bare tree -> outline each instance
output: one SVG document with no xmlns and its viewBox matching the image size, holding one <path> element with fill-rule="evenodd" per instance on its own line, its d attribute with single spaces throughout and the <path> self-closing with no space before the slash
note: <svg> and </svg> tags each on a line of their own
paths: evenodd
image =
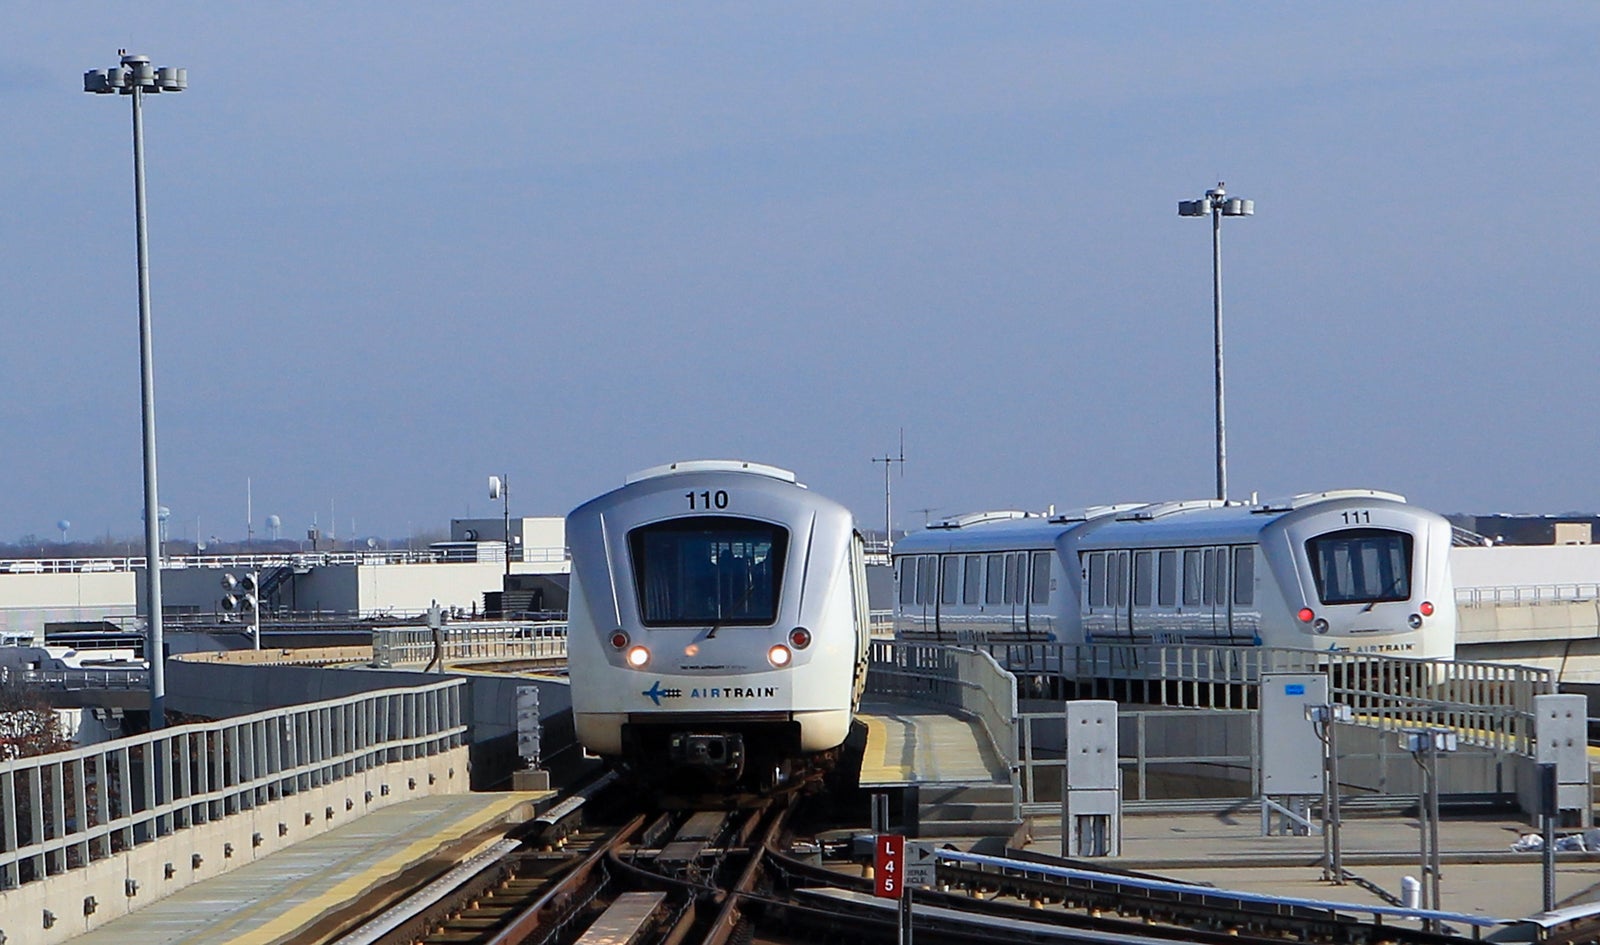
<svg viewBox="0 0 1600 945">
<path fill-rule="evenodd" d="M 24 688 L 5 676 L 0 676 L 0 761 L 43 755 L 73 747 L 58 717 L 45 700 L 35 692 Z"/>
</svg>

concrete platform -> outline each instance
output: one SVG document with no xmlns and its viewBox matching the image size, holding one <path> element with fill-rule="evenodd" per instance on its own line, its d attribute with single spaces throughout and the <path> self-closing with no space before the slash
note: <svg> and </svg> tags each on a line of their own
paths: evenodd
<svg viewBox="0 0 1600 945">
<path fill-rule="evenodd" d="M 860 779 L 861 787 L 890 787 L 929 783 L 1009 783 L 1009 767 L 994 751 L 977 720 L 959 717 L 935 707 L 888 700 L 865 700 L 858 715 L 867 724 L 868 738 Z"/>
<path fill-rule="evenodd" d="M 351 917 L 346 914 L 355 901 L 372 890 L 387 889 L 394 895 L 404 894 L 403 882 L 429 871 L 440 872 L 502 837 L 507 827 L 531 816 L 534 804 L 548 793 L 447 794 L 416 799 L 370 813 L 347 825 L 303 841 L 250 864 L 185 889 L 70 941 L 84 945 L 146 945 L 230 943 L 237 945 L 267 945 L 311 940 L 317 931 L 335 928 Z"/>
<path fill-rule="evenodd" d="M 1228 814 L 1152 814 L 1124 817 L 1122 856 L 1104 861 L 1110 867 L 1143 871 L 1227 889 L 1368 904 L 1384 902 L 1375 890 L 1357 882 L 1338 885 L 1321 880 L 1322 836 L 1261 837 L 1258 808 L 1250 807 Z M 1538 853 L 1512 853 L 1509 845 L 1537 828 L 1513 817 L 1451 817 L 1447 814 L 1440 828 L 1442 909 L 1499 918 L 1515 918 L 1542 912 L 1542 860 Z M 1373 815 L 1346 820 L 1341 834 L 1344 869 L 1378 890 L 1399 896 L 1402 876 L 1421 877 L 1418 822 L 1414 817 Z M 1600 901 L 1600 854 L 1557 853 L 1556 896 L 1558 907 Z M 1052 818 L 1035 819 L 1032 849 L 1053 855 L 1059 854 L 1059 822 Z"/>
</svg>

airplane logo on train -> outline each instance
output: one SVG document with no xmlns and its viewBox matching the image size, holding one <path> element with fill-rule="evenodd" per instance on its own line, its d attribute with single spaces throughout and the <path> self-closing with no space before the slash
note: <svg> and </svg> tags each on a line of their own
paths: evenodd
<svg viewBox="0 0 1600 945">
<path fill-rule="evenodd" d="M 662 698 L 676 698 L 682 696 L 682 690 L 675 687 L 663 689 L 659 680 L 655 680 L 649 690 L 642 691 L 642 695 L 649 697 L 658 708 L 662 704 Z"/>
</svg>

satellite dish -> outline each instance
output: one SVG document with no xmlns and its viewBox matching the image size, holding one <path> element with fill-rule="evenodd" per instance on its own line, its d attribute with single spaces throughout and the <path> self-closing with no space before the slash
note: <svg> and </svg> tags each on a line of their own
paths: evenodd
<svg viewBox="0 0 1600 945">
<path fill-rule="evenodd" d="M 366 544 L 369 549 L 374 549 L 377 543 L 375 538 L 369 538 L 366 540 Z"/>
<path fill-rule="evenodd" d="M 197 551 L 204 552 L 208 547 L 208 543 L 203 540 L 197 543 Z"/>
</svg>

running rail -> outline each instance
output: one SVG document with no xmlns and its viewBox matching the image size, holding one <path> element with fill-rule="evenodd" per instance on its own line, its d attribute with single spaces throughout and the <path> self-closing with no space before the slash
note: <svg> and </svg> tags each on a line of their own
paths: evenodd
<svg viewBox="0 0 1600 945">
<path fill-rule="evenodd" d="M 1450 922 L 1482 928 L 1501 924 L 1503 920 L 1492 917 L 1434 910 L 1363 904 L 1291 897 L 1281 897 L 1165 880 L 1137 878 L 1130 876 L 950 850 L 935 850 L 933 855 L 940 859 L 1062 879 L 1086 881 L 1107 885 L 1205 898 L 1224 897 L 1235 902 L 1326 910 L 1333 912 L 1371 915 L 1376 925 L 1382 917 Z"/>
</svg>

